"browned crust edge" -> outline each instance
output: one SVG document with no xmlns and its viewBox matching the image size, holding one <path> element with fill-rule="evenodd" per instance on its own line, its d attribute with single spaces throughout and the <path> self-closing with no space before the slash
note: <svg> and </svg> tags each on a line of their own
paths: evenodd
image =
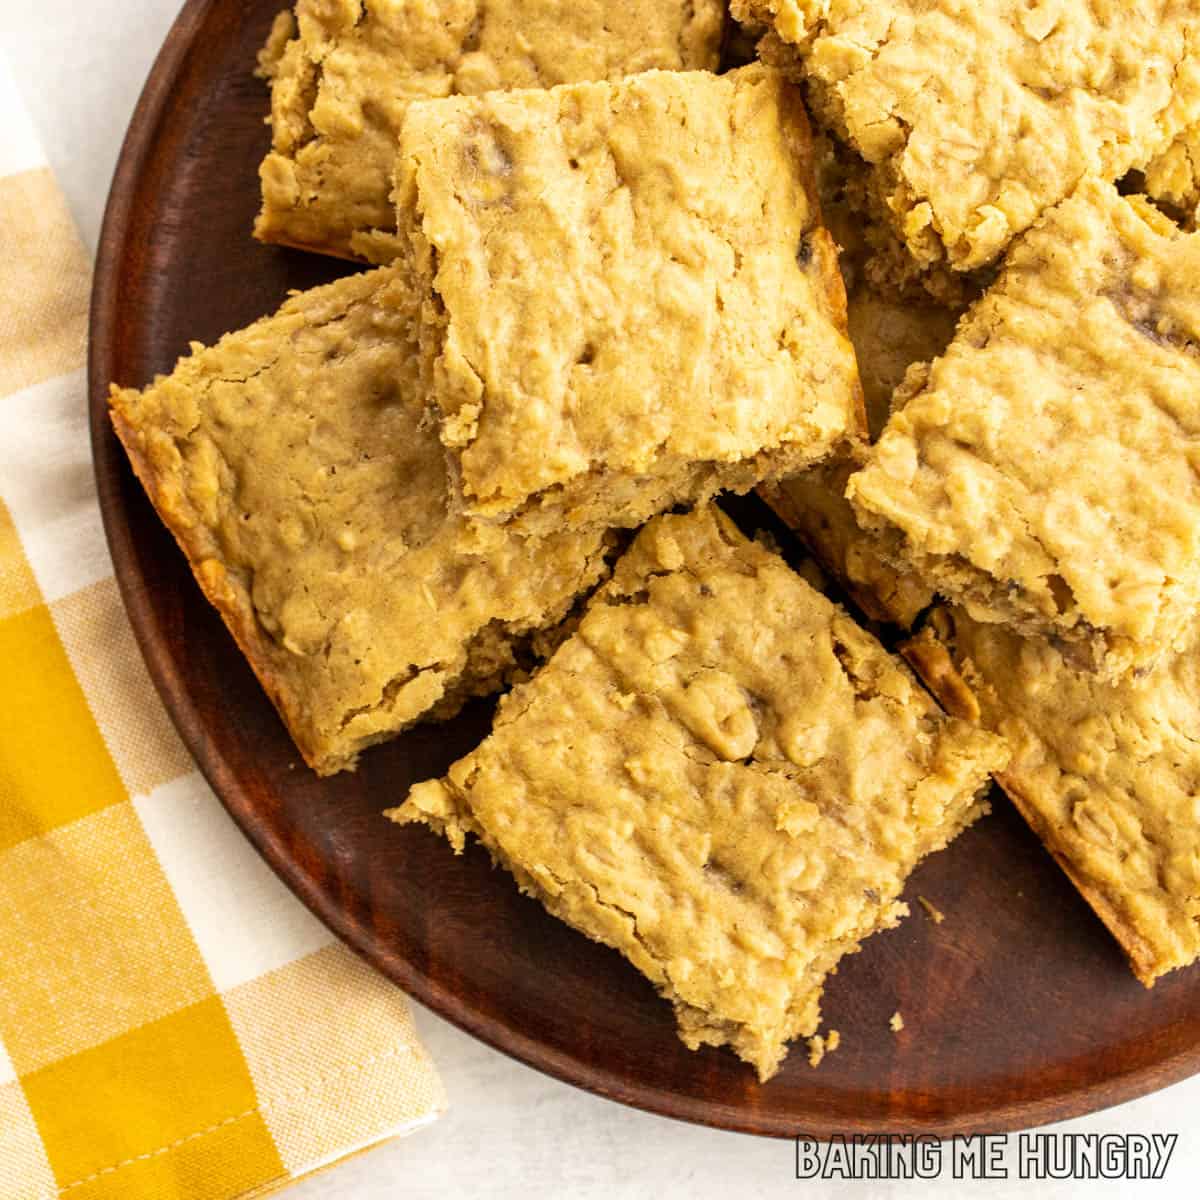
<svg viewBox="0 0 1200 1200">
<path fill-rule="evenodd" d="M 818 295 L 824 300 L 827 317 L 842 336 L 855 364 L 855 430 L 847 430 L 851 435 L 863 440 L 869 438 L 869 426 L 864 395 L 857 367 L 857 359 L 849 333 L 848 300 L 837 243 L 825 224 L 820 198 L 817 155 L 811 122 L 799 89 L 778 67 L 764 66 L 775 78 L 785 103 L 781 104 L 784 118 L 796 129 L 801 146 L 800 167 L 803 186 L 812 207 L 813 225 L 807 234 L 810 240 L 816 277 L 819 284 Z"/>
<path fill-rule="evenodd" d="M 1157 978 L 1175 968 L 1163 965 L 1117 905 L 1087 876 L 1077 870 L 1058 838 L 1052 825 L 1044 819 L 1017 779 L 1009 772 L 1000 772 L 995 777 L 998 784 L 1074 886 L 1119 944 L 1129 960 L 1133 973 L 1146 988 L 1152 988 Z M 901 652 L 933 694 L 952 715 L 978 723 L 981 709 L 971 689 L 955 665 L 948 650 L 927 627 L 916 637 L 900 646 Z"/>
<path fill-rule="evenodd" d="M 819 224 L 811 236 L 821 293 L 828 303 L 828 315 L 842 337 L 854 363 L 853 428 L 847 431 L 849 436 L 858 441 L 869 441 L 869 424 L 864 393 L 857 363 L 857 356 L 850 338 L 848 320 L 848 299 L 841 270 L 838 247 L 831 233 L 824 225 L 814 178 L 812 196 Z"/>
<path fill-rule="evenodd" d="M 842 566 L 834 561 L 817 538 L 811 538 L 804 533 L 805 523 L 800 516 L 800 510 L 778 483 L 759 486 L 756 492 L 759 496 L 801 540 L 823 571 L 835 579 L 840 587 L 851 597 L 859 609 L 871 620 L 885 624 L 898 624 L 895 614 L 888 611 L 873 592 L 856 584 L 848 578 Z"/>
<path fill-rule="evenodd" d="M 160 518 L 176 540 L 203 594 L 220 615 L 242 654 L 279 713 L 306 764 L 320 775 L 330 775 L 344 769 L 351 769 L 354 763 L 317 755 L 303 731 L 297 707 L 270 666 L 268 653 L 250 602 L 236 584 L 227 582 L 226 589 L 220 589 L 202 570 L 201 554 L 193 547 L 185 525 L 171 517 L 161 499 L 158 475 L 142 451 L 141 436 L 115 404 L 120 389 L 114 388 L 109 400 L 111 421 L 117 436 L 125 450 L 133 470 Z M 221 568 L 221 579 L 229 581 L 228 573 Z"/>
<path fill-rule="evenodd" d="M 1043 820 L 1036 808 L 1010 774 L 1003 773 L 997 776 L 997 782 L 1073 884 L 1120 945 L 1129 959 L 1134 974 L 1146 988 L 1152 988 L 1157 978 L 1175 968 L 1162 966 L 1150 948 L 1116 906 L 1085 876 L 1076 870 L 1064 851 L 1058 846 L 1052 826 Z"/>
</svg>

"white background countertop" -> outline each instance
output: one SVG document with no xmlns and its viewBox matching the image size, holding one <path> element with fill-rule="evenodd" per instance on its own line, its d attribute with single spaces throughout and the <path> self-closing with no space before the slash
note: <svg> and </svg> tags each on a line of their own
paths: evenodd
<svg viewBox="0 0 1200 1200">
<path fill-rule="evenodd" d="M 416 1015 L 426 1042 L 442 1070 L 451 1100 L 451 1111 L 431 1128 L 347 1162 L 287 1193 L 296 1200 L 375 1200 L 483 1197 L 571 1196 L 573 1200 L 615 1200 L 620 1197 L 754 1197 L 802 1193 L 811 1200 L 922 1195 L 932 1191 L 960 1197 L 1087 1197 L 1141 1193 L 1162 1200 L 1196 1196 L 1200 1190 L 1200 1077 L 1148 1098 L 1059 1128 L 1065 1131 L 1108 1133 L 1176 1132 L 1181 1136 L 1165 1179 L 1140 1185 L 1122 1182 L 1025 1183 L 1014 1177 L 1004 1182 L 956 1183 L 948 1170 L 939 1182 L 796 1182 L 792 1144 L 715 1132 L 632 1111 L 553 1081 L 483 1046 L 422 1009 Z M 6 55 L 88 246 L 95 249 L 110 178 L 127 122 L 154 57 L 179 6 L 179 0 L 0 0 L 0 52 Z"/>
</svg>

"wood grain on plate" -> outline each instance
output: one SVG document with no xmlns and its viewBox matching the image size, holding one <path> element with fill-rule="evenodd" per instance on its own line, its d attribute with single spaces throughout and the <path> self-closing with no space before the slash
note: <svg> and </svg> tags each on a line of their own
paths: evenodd
<svg viewBox="0 0 1200 1200">
<path fill-rule="evenodd" d="M 481 704 L 451 724 L 424 727 L 366 755 L 358 773 L 322 782 L 303 767 L 272 709 L 132 477 L 106 421 L 106 384 L 144 385 L 197 339 L 207 342 L 276 308 L 290 289 L 312 287 L 353 267 L 253 243 L 249 233 L 258 202 L 256 167 L 267 147 L 266 90 L 251 68 L 280 0 L 190 0 L 168 38 L 133 119 L 114 182 L 99 253 L 93 307 L 90 396 L 96 470 L 105 523 L 123 594 L 150 670 L 186 742 L 227 808 L 275 870 L 322 920 L 405 990 L 470 1033 L 544 1071 L 614 1099 L 679 1118 L 770 1136 L 857 1131 L 998 1131 L 1071 1117 L 1154 1090 L 1200 1069 L 1200 974 L 1180 972 L 1147 993 L 1134 981 L 1115 945 L 1007 803 L 919 872 L 908 892 L 915 913 L 899 930 L 877 936 L 832 979 L 824 1005 L 828 1027 L 842 1031 L 842 1047 L 814 1071 L 798 1046 L 780 1075 L 765 1086 L 728 1051 L 688 1052 L 676 1038 L 670 1008 L 625 961 L 548 917 L 476 848 L 460 859 L 424 830 L 393 828 L 379 814 L 402 799 L 411 782 L 439 773 L 486 731 L 489 708 Z M 914 901 L 920 893 L 947 914 L 936 926 Z M 899 1009 L 904 1031 L 893 1035 L 888 1018 Z"/>
</svg>

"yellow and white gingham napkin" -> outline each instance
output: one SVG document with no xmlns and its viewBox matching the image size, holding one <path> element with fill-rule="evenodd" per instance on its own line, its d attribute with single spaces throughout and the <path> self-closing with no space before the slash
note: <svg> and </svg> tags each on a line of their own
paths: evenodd
<svg viewBox="0 0 1200 1200">
<path fill-rule="evenodd" d="M 121 605 L 98 515 L 89 453 L 84 372 L 89 263 L 9 77 L 0 59 L 0 1200 L 215 1200 L 261 1194 L 380 1140 L 432 1121 L 445 1104 L 438 1075 L 417 1040 L 405 999 L 333 939 L 282 886 L 239 835 L 181 746 L 151 686 Z"/>
</svg>

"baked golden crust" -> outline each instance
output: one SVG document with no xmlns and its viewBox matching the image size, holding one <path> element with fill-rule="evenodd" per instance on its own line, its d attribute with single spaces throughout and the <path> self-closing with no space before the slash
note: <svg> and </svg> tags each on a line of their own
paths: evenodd
<svg viewBox="0 0 1200 1200">
<path fill-rule="evenodd" d="M 580 80 L 615 78 L 649 69 L 717 69 L 724 11 L 720 0 L 528 0 L 438 0 L 435 4 L 382 0 L 298 0 L 295 21 L 282 14 L 260 59 L 260 69 L 271 81 L 273 146 L 261 168 L 263 207 L 254 232 L 260 240 L 379 264 L 392 261 L 400 249 L 390 194 L 398 139 L 408 105 L 415 100 L 522 87 L 543 87 Z"/>
<path fill-rule="evenodd" d="M 773 24 L 777 38 L 794 45 L 817 117 L 872 164 L 878 211 L 887 215 L 917 263 L 928 267 L 947 260 L 955 269 L 972 270 L 998 259 L 1014 236 L 1031 226 L 1047 208 L 1064 199 L 1087 173 L 1113 182 L 1161 153 L 1181 131 L 1200 119 L 1200 14 L 1192 0 L 1070 0 L 1059 3 L 995 0 L 966 4 L 955 0 L 744 0 L 740 7 Z"/>
<path fill-rule="evenodd" d="M 775 71 L 756 66 L 725 74 L 651 72 L 615 84 L 593 83 L 412 105 L 405 125 L 397 187 L 417 266 L 433 301 L 423 308 L 422 349 L 427 384 L 467 514 L 480 521 L 514 522 L 533 535 L 567 524 L 635 526 L 673 504 L 702 501 L 721 488 L 740 492 L 819 460 L 863 428 L 861 391 L 845 324 L 845 298 L 832 239 L 820 223 L 808 124 L 798 94 Z"/>
<path fill-rule="evenodd" d="M 1200 596 L 1200 478 L 1195 441 L 1200 429 L 1200 235 L 1186 235 L 1142 198 L 1122 198 L 1110 184 L 1088 179 L 1013 248 L 996 283 L 963 319 L 945 355 L 908 376 L 885 432 L 847 488 L 861 525 L 878 534 L 888 560 L 918 572 L 939 594 L 968 607 L 975 619 L 1008 623 L 1022 632 L 1056 637 L 1109 679 L 1146 666 L 1178 644 Z"/>
<path fill-rule="evenodd" d="M 1006 793 L 1128 955 L 1137 978 L 1149 988 L 1160 975 L 1193 962 L 1200 954 L 1200 832 L 1196 820 L 1200 751 L 1194 735 L 1200 713 L 1200 647 L 1195 645 L 1147 676 L 1113 685 L 1077 670 L 1052 643 L 974 621 L 962 610 L 941 608 L 903 652 L 947 710 L 1004 737 L 1012 751 L 1012 762 L 996 777 Z"/>
<path fill-rule="evenodd" d="M 276 314 L 180 361 L 174 372 L 143 391 L 112 390 L 113 424 L 146 491 L 279 711 L 307 762 L 323 775 L 352 767 L 361 750 L 427 715 L 448 716 L 466 697 L 499 689 L 517 665 L 517 653 L 530 636 L 565 615 L 578 595 L 605 574 L 606 537 L 562 532 L 534 546 L 498 531 L 471 531 L 449 511 L 445 462 L 435 433 L 424 426 L 415 373 L 415 296 L 399 268 L 384 268 L 294 297 Z"/>
<path fill-rule="evenodd" d="M 746 540 L 717 508 L 658 518 L 644 529 L 589 607 L 577 631 L 540 672 L 503 701 L 492 735 L 441 781 L 419 785 L 392 818 L 428 824 L 461 849 L 474 834 L 552 913 L 625 954 L 675 1006 L 680 1035 L 689 1046 L 728 1044 L 766 1079 L 778 1068 L 788 1040 L 816 1032 L 823 979 L 870 932 L 893 925 L 907 910 L 899 896 L 910 871 L 979 815 L 988 775 L 1007 759 L 1000 740 L 942 714 L 900 662 L 765 548 Z"/>
</svg>

